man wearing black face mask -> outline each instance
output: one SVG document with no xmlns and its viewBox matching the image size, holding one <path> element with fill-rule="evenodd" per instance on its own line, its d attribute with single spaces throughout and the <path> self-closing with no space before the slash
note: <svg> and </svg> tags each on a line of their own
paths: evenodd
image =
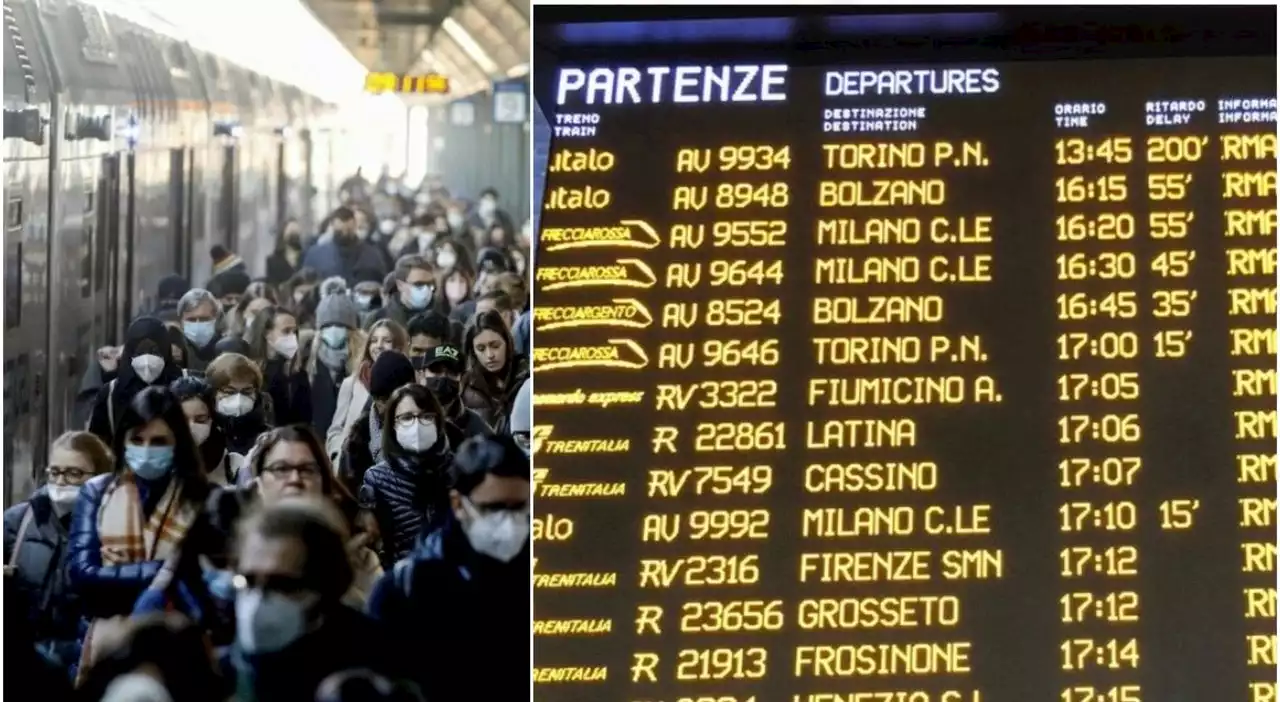
<svg viewBox="0 0 1280 702">
<path fill-rule="evenodd" d="M 379 280 L 387 274 L 388 266 L 375 246 L 361 239 L 357 229 L 356 215 L 350 208 L 340 207 L 334 214 L 331 221 L 333 232 L 332 240 L 319 242 L 307 250 L 303 257 L 302 266 L 316 270 L 321 278 L 340 276 L 351 286 L 363 280 Z"/>
<path fill-rule="evenodd" d="M 454 489 L 449 493 L 452 510 L 445 525 L 423 536 L 413 554 L 402 560 L 378 582 L 367 603 L 368 612 L 391 628 L 397 641 L 414 641 L 414 677 L 429 700 L 527 700 L 530 629 L 530 466 L 528 457 L 510 436 L 469 438 L 456 452 L 452 469 Z M 423 632 L 448 632 L 447 636 L 427 635 Z"/>
<path fill-rule="evenodd" d="M 465 406 L 461 399 L 460 378 L 464 367 L 463 354 L 457 346 L 448 343 L 437 346 L 425 352 L 423 366 L 424 384 L 433 394 L 444 410 L 446 422 L 446 433 L 452 446 L 460 445 L 467 438 L 491 433 L 491 429 L 477 413 Z"/>
</svg>

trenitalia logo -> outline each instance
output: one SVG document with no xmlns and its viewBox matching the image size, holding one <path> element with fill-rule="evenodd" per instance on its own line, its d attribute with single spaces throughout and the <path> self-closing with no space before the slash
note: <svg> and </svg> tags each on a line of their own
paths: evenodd
<svg viewBox="0 0 1280 702">
<path fill-rule="evenodd" d="M 541 448 L 543 440 L 548 439 L 554 429 L 554 425 L 548 426 L 536 426 L 531 433 L 530 441 L 531 449 L 531 455 L 537 455 Z"/>
</svg>

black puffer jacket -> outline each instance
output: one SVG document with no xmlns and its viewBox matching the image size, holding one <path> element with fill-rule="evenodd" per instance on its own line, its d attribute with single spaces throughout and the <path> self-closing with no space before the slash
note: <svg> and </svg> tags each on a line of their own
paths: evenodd
<svg viewBox="0 0 1280 702">
<path fill-rule="evenodd" d="M 264 395 L 269 395 L 271 399 L 275 426 L 285 426 L 298 423 L 311 424 L 312 408 L 310 380 L 303 370 L 290 371 L 284 359 L 274 358 L 267 361 L 263 368 L 264 384 Z"/>
<path fill-rule="evenodd" d="M 273 426 L 273 408 L 270 395 L 264 392 L 259 394 L 252 410 L 245 415 L 234 417 L 215 414 L 215 422 L 221 435 L 225 438 L 227 451 L 246 456 L 262 434 L 271 430 Z"/>
<path fill-rule="evenodd" d="M 429 451 L 419 454 L 385 451 L 382 460 L 365 472 L 359 498 L 361 507 L 372 511 L 377 521 L 383 544 L 380 555 L 385 569 L 390 569 L 396 561 L 410 553 L 421 534 L 431 531 L 442 525 L 449 510 L 448 477 L 453 458 L 447 439 L 441 437 Z"/>
<path fill-rule="evenodd" d="M 59 515 L 43 486 L 26 502 L 15 505 L 4 511 L 4 561 L 15 567 L 14 573 L 5 584 L 6 588 L 22 592 L 25 610 L 37 640 L 45 655 L 69 668 L 79 660 L 79 610 L 76 597 L 70 587 L 66 569 L 70 514 Z M 18 550 L 17 536 L 28 509 L 31 513 L 31 520 L 23 536 L 23 546 Z M 17 562 L 12 558 L 16 549 L 19 554 Z"/>
</svg>

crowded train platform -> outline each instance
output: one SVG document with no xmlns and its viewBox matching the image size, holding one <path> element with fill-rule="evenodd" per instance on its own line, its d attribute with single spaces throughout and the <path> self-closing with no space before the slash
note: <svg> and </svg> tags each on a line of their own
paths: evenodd
<svg viewBox="0 0 1280 702">
<path fill-rule="evenodd" d="M 528 7 L 499 0 L 471 0 L 431 13 L 409 2 L 385 2 L 357 23 L 335 2 L 176 3 L 139 0 L 5 1 L 5 186 L 4 689 L 13 699 L 139 701 L 527 700 L 530 633 L 530 241 L 527 126 L 518 103 L 527 80 Z"/>
</svg>

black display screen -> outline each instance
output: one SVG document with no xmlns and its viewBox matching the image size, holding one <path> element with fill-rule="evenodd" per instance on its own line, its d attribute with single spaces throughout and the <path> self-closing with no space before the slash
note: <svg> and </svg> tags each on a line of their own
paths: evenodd
<svg viewBox="0 0 1280 702">
<path fill-rule="evenodd" d="M 562 64 L 555 75 L 552 144 L 535 279 L 535 696 L 537 700 L 761 702 L 1212 702 L 1276 700 L 1276 60 L 1243 57 L 803 66 L 780 60 Z"/>
</svg>

